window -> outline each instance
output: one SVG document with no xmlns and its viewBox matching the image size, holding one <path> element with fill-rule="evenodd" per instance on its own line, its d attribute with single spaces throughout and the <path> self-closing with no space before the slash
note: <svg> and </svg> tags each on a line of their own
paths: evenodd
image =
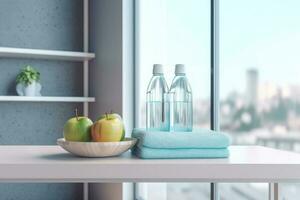
<svg viewBox="0 0 300 200">
<path fill-rule="evenodd" d="M 210 39 L 209 6 L 209 1 L 189 0 L 188 2 L 180 0 L 137 0 L 137 23 L 136 27 L 137 47 L 137 59 L 136 66 L 138 87 L 137 91 L 138 113 L 137 111 L 138 126 L 145 127 L 146 116 L 145 111 L 145 102 L 147 85 L 152 76 L 152 66 L 157 63 L 164 65 L 165 76 L 169 86 L 174 76 L 175 64 L 182 63 L 186 65 L 187 75 L 191 85 L 193 85 L 194 115 L 194 125 L 209 128 L 210 124 L 209 117 L 210 88 L 208 86 L 210 82 Z"/>
<path fill-rule="evenodd" d="M 298 50 L 300 43 L 300 28 L 299 24 L 300 16 L 298 10 L 300 6 L 300 2 L 296 0 L 282 1 L 260 0 L 245 1 L 227 0 L 220 2 L 220 76 L 220 123 L 221 129 L 231 134 L 235 144 L 257 144 L 295 151 L 299 151 L 300 137 L 300 81 L 299 76 L 300 72 Z M 267 184 L 247 184 L 247 187 L 241 184 L 234 184 L 230 186 L 221 183 L 220 195 L 224 190 L 235 191 L 247 194 L 248 198 L 257 199 L 267 199 Z M 281 184 L 283 190 L 295 191 L 298 187 L 298 195 L 300 191 L 299 186 Z M 281 192 L 282 199 L 296 199 L 295 193 Z"/>
<path fill-rule="evenodd" d="M 220 124 L 221 130 L 231 133 L 235 144 L 257 144 L 296 151 L 300 152 L 300 89 L 298 49 L 300 45 L 300 28 L 299 24 L 300 16 L 298 10 L 300 4 L 297 0 L 283 1 L 260 0 L 248 1 L 229 0 L 220 2 L 219 7 L 220 18 L 219 23 L 220 46 L 219 50 L 220 104 Z M 194 109 L 194 127 L 210 128 L 210 23 L 210 0 L 136 0 L 136 79 L 137 125 L 145 128 L 145 95 L 148 82 L 151 77 L 152 64 L 159 63 L 164 65 L 166 78 L 169 86 L 174 75 L 174 64 L 183 62 L 187 67 L 187 75 L 193 89 Z M 164 184 L 148 184 L 148 199 L 173 199 L 209 199 L 209 184 L 184 183 Z M 220 184 L 220 194 L 223 199 L 267 199 L 267 184 L 238 184 Z M 281 184 L 281 190 L 288 191 L 280 193 L 284 199 L 294 199 L 296 195 L 300 193 L 300 188 L 296 185 Z M 155 196 L 150 196 L 159 190 L 161 195 Z"/>
<path fill-rule="evenodd" d="M 186 65 L 187 76 L 190 83 L 192 85 L 194 112 L 193 111 L 194 126 L 210 128 L 210 25 L 210 0 L 205 0 L 201 1 L 197 0 L 190 0 L 186 1 L 180 0 L 136 0 L 136 39 L 136 68 L 137 120 L 137 126 L 142 127 L 146 127 L 146 111 L 145 107 L 146 91 L 148 83 L 152 76 L 152 66 L 157 63 L 164 65 L 165 77 L 169 86 L 174 76 L 175 64 L 182 63 Z M 143 193 L 149 199 L 161 200 L 170 199 L 175 200 L 182 199 L 187 195 L 191 196 L 196 190 L 190 190 L 190 184 L 154 184 L 152 183 L 147 185 L 139 184 L 139 188 L 144 186 Z M 202 189 L 207 191 L 209 197 L 209 189 L 208 184 L 194 184 L 195 188 L 200 185 L 203 185 Z M 145 186 L 148 192 L 145 192 Z"/>
<path fill-rule="evenodd" d="M 300 134 L 296 133 L 300 131 L 300 104 L 299 98 L 300 90 L 299 67 L 300 63 L 298 50 L 300 43 L 300 28 L 299 24 L 300 16 L 298 10 L 300 2 L 293 0 L 287 2 L 279 1 L 252 1 L 242 2 L 235 0 L 229 0 L 220 4 L 220 84 L 221 106 L 221 128 L 232 133 L 235 142 L 241 144 L 255 144 L 260 143 L 266 145 L 270 145 L 279 148 L 287 148 L 292 150 L 295 148 L 287 140 L 286 142 L 280 141 L 280 137 L 290 138 L 292 143 L 298 143 L 294 140 L 300 139 Z M 239 76 L 232 76 L 238 74 Z"/>
</svg>

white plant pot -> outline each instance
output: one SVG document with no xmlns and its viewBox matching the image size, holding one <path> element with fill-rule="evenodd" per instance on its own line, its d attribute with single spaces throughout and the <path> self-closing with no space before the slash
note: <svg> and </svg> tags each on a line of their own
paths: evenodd
<svg viewBox="0 0 300 200">
<path fill-rule="evenodd" d="M 16 89 L 18 95 L 21 96 L 41 96 L 41 93 L 40 92 L 42 87 L 41 84 L 35 81 L 33 82 L 29 85 L 25 85 L 21 84 L 22 83 L 17 84 Z"/>
</svg>

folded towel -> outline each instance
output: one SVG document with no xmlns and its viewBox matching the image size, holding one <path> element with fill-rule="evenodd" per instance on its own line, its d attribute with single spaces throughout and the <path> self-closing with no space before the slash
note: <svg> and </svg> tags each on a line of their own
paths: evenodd
<svg viewBox="0 0 300 200">
<path fill-rule="evenodd" d="M 183 158 L 187 158 L 185 159 L 192 158 L 225 158 L 229 156 L 229 151 L 227 148 L 211 149 L 158 149 L 143 147 L 141 148 L 137 146 L 136 146 L 132 149 L 132 153 L 140 158 L 147 159 L 172 159 L 179 158 L 177 159 Z"/>
<path fill-rule="evenodd" d="M 137 146 L 141 147 L 155 148 L 162 149 L 160 148 L 173 149 L 188 149 L 190 148 L 195 149 L 199 148 L 203 149 L 207 149 L 211 148 L 216 149 L 221 148 L 225 148 L 229 146 L 231 142 L 230 137 L 225 133 L 208 130 L 202 129 L 196 129 L 192 132 L 172 132 L 152 131 L 148 131 L 145 129 L 141 129 L 135 128 L 132 133 L 132 137 L 139 139 Z"/>
</svg>

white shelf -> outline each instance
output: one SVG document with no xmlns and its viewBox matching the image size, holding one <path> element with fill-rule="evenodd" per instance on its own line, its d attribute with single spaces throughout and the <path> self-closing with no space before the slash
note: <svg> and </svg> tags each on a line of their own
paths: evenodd
<svg viewBox="0 0 300 200">
<path fill-rule="evenodd" d="M 218 159 L 139 159 L 132 155 L 128 152 L 118 157 L 98 158 L 89 159 L 71 156 L 59 146 L 29 146 L 18 146 L 0 145 L 0 181 L 5 182 L 106 182 L 191 182 L 270 182 L 299 182 L 300 178 L 300 154 L 286 151 L 256 146 L 230 146 L 230 158 Z"/>
<path fill-rule="evenodd" d="M 93 97 L 66 97 L 58 96 L 60 97 L 50 96 L 10 96 L 0 96 L 0 102 L 95 102 L 95 98 Z"/>
<path fill-rule="evenodd" d="M 21 58 L 43 59 L 59 60 L 74 61 L 82 61 L 89 60 L 95 58 L 95 54 L 93 53 L 82 52 L 64 51 L 50 50 L 34 49 L 20 48 L 0 47 L 0 57 Z"/>
</svg>

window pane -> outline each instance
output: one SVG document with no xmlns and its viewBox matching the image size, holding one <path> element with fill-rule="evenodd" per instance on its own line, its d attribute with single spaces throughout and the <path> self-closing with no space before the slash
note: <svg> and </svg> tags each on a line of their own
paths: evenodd
<svg viewBox="0 0 300 200">
<path fill-rule="evenodd" d="M 192 87 L 194 104 L 194 126 L 209 127 L 209 106 L 210 84 L 210 46 L 209 1 L 189 0 L 190 1 L 180 0 L 138 0 L 138 12 L 137 17 L 138 21 L 137 42 L 137 75 L 138 80 L 137 84 L 138 88 L 138 125 L 145 128 L 145 102 L 147 85 L 152 75 L 152 67 L 156 62 L 164 65 L 165 76 L 169 86 L 174 76 L 175 64 L 182 63 L 186 65 L 187 77 Z"/>
<path fill-rule="evenodd" d="M 300 2 L 296 0 L 283 1 L 277 0 L 256 0 L 248 1 L 229 0 L 220 2 L 220 67 L 221 129 L 232 134 L 235 144 L 258 144 L 278 148 L 299 151 L 300 133 L 300 104 L 299 100 L 300 88 L 299 69 L 300 62 L 298 54 L 298 48 L 300 44 L 300 28 L 299 24 L 300 16 L 299 12 Z M 238 190 L 243 197 L 238 199 L 265 199 L 267 187 L 262 187 L 250 183 L 247 187 L 241 185 L 221 186 L 222 191 L 229 188 L 232 193 Z M 295 199 L 297 196 L 284 196 L 283 199 Z M 300 188 L 294 185 L 292 187 L 300 192 Z M 289 195 L 287 192 L 280 195 Z M 256 195 L 262 193 L 258 196 L 252 196 Z"/>
<path fill-rule="evenodd" d="M 210 34 L 210 0 L 138 0 L 137 3 L 136 25 L 137 31 L 136 35 L 137 39 L 136 85 L 137 87 L 137 125 L 140 127 L 145 127 L 146 115 L 145 110 L 146 89 L 152 75 L 152 68 L 153 64 L 158 63 L 164 65 L 165 76 L 169 86 L 174 76 L 175 64 L 182 63 L 186 65 L 187 77 L 192 87 L 194 112 L 193 111 L 194 127 L 201 127 L 210 128 Z M 148 199 L 156 199 L 154 200 L 165 199 L 180 200 L 197 198 L 200 192 L 207 190 L 208 194 L 208 184 L 162 184 L 156 185 L 152 183 L 148 185 Z M 160 198 L 156 195 L 161 192 Z"/>
</svg>

